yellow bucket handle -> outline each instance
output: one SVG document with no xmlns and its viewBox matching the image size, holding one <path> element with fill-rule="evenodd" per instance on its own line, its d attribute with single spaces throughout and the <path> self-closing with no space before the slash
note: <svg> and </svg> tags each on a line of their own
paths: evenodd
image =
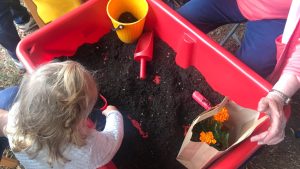
<svg viewBox="0 0 300 169">
<path fill-rule="evenodd" d="M 116 28 L 112 28 L 112 31 L 116 31 L 124 29 L 125 26 L 120 24 L 120 26 L 119 24 Z"/>
</svg>

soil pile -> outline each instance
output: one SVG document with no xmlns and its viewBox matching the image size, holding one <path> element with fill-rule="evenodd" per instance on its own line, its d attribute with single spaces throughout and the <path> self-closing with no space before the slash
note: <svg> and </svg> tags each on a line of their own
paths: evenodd
<svg viewBox="0 0 300 169">
<path fill-rule="evenodd" d="M 110 32 L 104 36 L 95 44 L 84 44 L 79 48 L 74 56 L 60 58 L 60 60 L 71 59 L 79 62 L 92 72 L 99 86 L 101 94 L 105 96 L 109 104 L 117 106 L 123 115 L 125 124 L 124 139 L 120 149 L 113 160 L 119 169 L 176 169 L 185 168 L 175 159 L 178 153 L 184 137 L 184 130 L 183 126 L 189 125 L 204 109 L 192 99 L 192 93 L 196 90 L 203 94 L 213 105 L 219 104 L 224 97 L 212 89 L 198 71 L 193 68 L 183 69 L 176 65 L 175 60 L 175 53 L 166 43 L 155 37 L 154 42 L 153 57 L 152 61 L 147 63 L 147 78 L 144 80 L 139 79 L 140 64 L 134 60 L 133 56 L 136 44 L 125 44 L 120 41 L 114 32 Z M 141 130 L 136 129 L 133 124 L 140 124 Z"/>
</svg>

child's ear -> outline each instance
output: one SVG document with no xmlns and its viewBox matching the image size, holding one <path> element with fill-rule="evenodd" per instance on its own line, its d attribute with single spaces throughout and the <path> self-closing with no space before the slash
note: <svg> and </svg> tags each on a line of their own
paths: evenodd
<svg viewBox="0 0 300 169">
<path fill-rule="evenodd" d="M 86 123 L 87 127 L 89 128 L 93 128 L 93 130 L 96 126 L 93 121 L 89 118 L 87 118 Z"/>
<path fill-rule="evenodd" d="M 90 130 L 95 128 L 95 127 L 94 123 L 89 119 L 88 118 L 86 119 L 82 119 L 78 126 L 77 125 L 77 129 L 81 137 L 85 138 L 89 135 L 92 130 Z"/>
</svg>

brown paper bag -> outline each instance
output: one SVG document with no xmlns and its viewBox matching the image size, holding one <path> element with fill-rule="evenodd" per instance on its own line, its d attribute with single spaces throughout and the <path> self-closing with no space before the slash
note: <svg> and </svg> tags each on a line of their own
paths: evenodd
<svg viewBox="0 0 300 169">
<path fill-rule="evenodd" d="M 190 169 L 197 169 L 204 168 L 210 164 L 216 159 L 233 147 L 238 144 L 246 138 L 251 135 L 255 128 L 267 118 L 266 115 L 258 120 L 259 112 L 254 110 L 242 107 L 227 98 L 225 98 L 220 104 L 216 106 L 211 109 L 200 114 L 193 122 L 186 135 L 180 150 L 176 159 L 186 167 Z M 228 110 L 230 117 L 224 124 L 229 130 L 229 148 L 223 151 L 219 151 L 213 147 L 205 143 L 201 142 L 194 142 L 190 140 L 192 136 L 192 130 L 195 124 L 208 118 L 214 115 L 220 111 L 225 105 Z"/>
</svg>

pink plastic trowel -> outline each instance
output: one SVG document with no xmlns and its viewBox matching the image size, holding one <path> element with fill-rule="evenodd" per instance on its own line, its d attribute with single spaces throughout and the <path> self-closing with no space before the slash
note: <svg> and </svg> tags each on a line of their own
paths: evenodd
<svg viewBox="0 0 300 169">
<path fill-rule="evenodd" d="M 134 55 L 134 60 L 140 62 L 140 79 L 145 79 L 146 77 L 146 62 L 152 60 L 153 50 L 153 32 L 151 31 L 152 32 L 147 32 L 142 34 L 138 41 Z"/>
<path fill-rule="evenodd" d="M 192 98 L 205 109 L 208 110 L 212 107 L 210 102 L 199 92 L 198 91 L 194 91 L 192 95 Z"/>
</svg>

